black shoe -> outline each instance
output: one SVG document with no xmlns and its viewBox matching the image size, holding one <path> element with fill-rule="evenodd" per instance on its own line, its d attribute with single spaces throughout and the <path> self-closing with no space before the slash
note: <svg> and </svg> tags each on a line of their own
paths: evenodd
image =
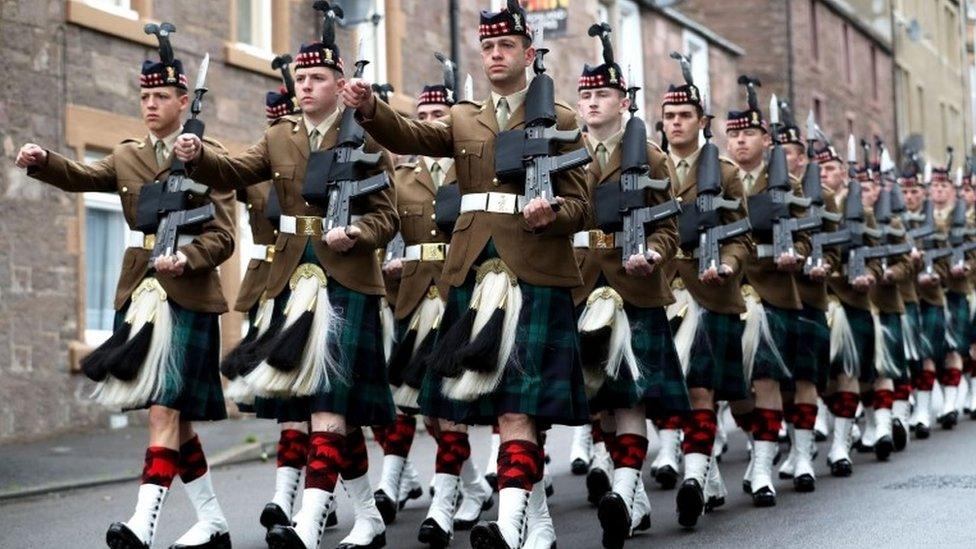
<svg viewBox="0 0 976 549">
<path fill-rule="evenodd" d="M 876 457 L 880 461 L 887 461 L 894 449 L 894 444 L 891 436 L 885 435 L 877 441 L 874 447 Z"/>
<path fill-rule="evenodd" d="M 908 436 L 908 432 L 901 420 L 895 417 L 892 422 L 892 438 L 894 450 L 899 452 L 905 449 L 907 445 Z"/>
<path fill-rule="evenodd" d="M 655 480 L 663 490 L 671 490 L 676 486 L 679 476 L 677 471 L 669 465 L 667 465 L 661 468 L 658 468 L 654 476 Z"/>
<path fill-rule="evenodd" d="M 857 442 L 852 446 L 860 453 L 870 453 L 874 452 L 874 446 L 866 444 L 862 442 L 863 438 Z"/>
<path fill-rule="evenodd" d="M 344 543 L 337 546 L 337 549 L 379 549 L 386 546 L 385 532 L 382 532 L 376 536 L 366 545 L 357 545 L 349 543 Z"/>
<path fill-rule="evenodd" d="M 971 420 L 976 420 L 976 410 L 974 410 L 969 413 L 969 415 Z"/>
<path fill-rule="evenodd" d="M 484 476 L 485 479 L 491 487 L 494 492 L 498 491 L 497 477 L 497 473 L 489 473 Z M 433 495 L 433 487 L 431 490 L 431 495 Z"/>
<path fill-rule="evenodd" d="M 211 539 L 203 544 L 190 546 L 179 544 L 170 545 L 169 549 L 231 549 L 232 546 L 229 532 L 212 535 Z"/>
<path fill-rule="evenodd" d="M 545 493 L 547 497 L 551 497 L 554 493 L 554 483 L 550 484 L 545 487 Z"/>
<path fill-rule="evenodd" d="M 704 512 L 709 513 L 718 508 L 724 505 L 726 501 L 724 497 L 716 496 L 712 496 L 714 497 L 709 497 L 705 504 Z"/>
<path fill-rule="evenodd" d="M 494 504 L 494 500 L 491 494 L 483 503 L 481 507 L 481 512 L 474 520 L 462 520 L 454 519 L 453 524 L 454 530 L 457 531 L 470 530 L 478 521 L 482 513 L 491 509 Z"/>
<path fill-rule="evenodd" d="M 676 500 L 678 517 L 678 521 L 681 526 L 687 528 L 691 528 L 695 526 L 705 507 L 705 501 L 702 487 L 696 479 L 685 479 L 681 485 L 677 493 Z"/>
<path fill-rule="evenodd" d="M 814 477 L 808 474 L 805 474 L 793 479 L 794 488 L 797 492 L 806 493 L 815 491 L 815 481 Z"/>
<path fill-rule="evenodd" d="M 335 527 L 338 523 L 337 514 L 336 516 L 336 511 L 332 510 L 329 514 L 326 520 L 325 527 L 328 528 Z"/>
<path fill-rule="evenodd" d="M 649 513 L 642 516 L 641 519 L 637 525 L 633 527 L 634 532 L 650 530 L 651 526 L 651 519 Z"/>
<path fill-rule="evenodd" d="M 602 544 L 605 549 L 622 549 L 625 541 L 629 534 L 631 522 L 629 510 L 620 495 L 612 492 L 603 496 L 599 503 L 598 516 L 602 529 Z"/>
<path fill-rule="evenodd" d="M 274 526 L 266 535 L 266 543 L 270 549 L 306 549 L 305 544 L 291 526 Z"/>
<path fill-rule="evenodd" d="M 581 458 L 577 458 L 572 461 L 571 466 L 571 470 L 572 474 L 577 475 L 583 475 L 587 473 L 589 468 L 589 463 Z"/>
<path fill-rule="evenodd" d="M 848 477 L 852 475 L 852 465 L 850 461 L 846 459 L 843 459 L 836 462 L 830 463 L 831 475 L 835 477 Z"/>
<path fill-rule="evenodd" d="M 594 505 L 598 505 L 605 494 L 611 490 L 611 486 L 610 479 L 606 472 L 601 469 L 593 469 L 588 474 L 586 479 L 587 495 L 588 502 Z"/>
<path fill-rule="evenodd" d="M 958 412 L 954 410 L 944 415 L 939 417 L 938 420 L 944 430 L 950 430 L 957 425 L 958 421 Z"/>
<path fill-rule="evenodd" d="M 475 526 L 471 531 L 470 542 L 472 549 L 513 549 L 507 543 L 501 533 L 498 526 L 495 522 L 483 522 Z"/>
<path fill-rule="evenodd" d="M 929 438 L 930 434 L 930 427 L 921 424 L 917 424 L 914 429 L 916 439 L 925 439 Z"/>
<path fill-rule="evenodd" d="M 398 504 L 398 510 L 402 510 L 405 506 L 410 500 L 419 499 L 423 495 L 423 491 L 421 487 L 416 487 L 411 490 L 407 493 L 406 498 L 402 499 Z"/>
<path fill-rule="evenodd" d="M 418 535 L 418 541 L 433 548 L 440 549 L 450 546 L 452 535 L 441 528 L 433 518 L 427 518 L 421 523 Z"/>
<path fill-rule="evenodd" d="M 149 545 L 138 538 L 124 523 L 117 522 L 111 524 L 106 534 L 106 543 L 109 548 L 114 549 L 148 549 Z"/>
<path fill-rule="evenodd" d="M 285 512 L 276 503 L 268 503 L 264 508 L 259 518 L 260 523 L 266 530 L 270 530 L 275 526 L 291 526 L 292 522 Z"/>
<path fill-rule="evenodd" d="M 768 487 L 764 487 L 752 493 L 753 502 L 756 507 L 771 507 L 776 505 L 776 494 Z"/>
<path fill-rule="evenodd" d="M 749 480 L 744 479 L 742 483 L 742 488 L 744 493 L 748 495 L 752 495 L 751 481 Z"/>
<path fill-rule="evenodd" d="M 786 480 L 794 478 L 793 474 L 781 471 L 778 472 L 778 477 L 783 480 Z"/>
<path fill-rule="evenodd" d="M 389 525 L 395 521 L 398 507 L 398 502 L 394 499 L 390 497 L 382 490 L 377 490 L 374 494 L 374 498 L 375 504 L 383 519 L 385 525 Z"/>
<path fill-rule="evenodd" d="M 829 436 L 825 433 L 815 429 L 814 433 L 816 442 L 822 442 L 827 440 Z"/>
</svg>

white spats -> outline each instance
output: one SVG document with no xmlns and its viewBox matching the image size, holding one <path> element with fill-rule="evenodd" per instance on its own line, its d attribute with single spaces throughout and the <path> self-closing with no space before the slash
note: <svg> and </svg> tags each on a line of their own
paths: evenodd
<svg viewBox="0 0 976 549">
<path fill-rule="evenodd" d="M 174 546 L 188 548 L 202 546 L 221 536 L 229 537 L 228 525 L 214 491 L 209 471 L 200 477 L 184 485 L 188 497 L 196 512 L 197 522 L 182 536 L 175 542 Z"/>
<path fill-rule="evenodd" d="M 778 442 L 774 441 L 755 441 L 753 447 L 753 465 L 751 483 L 754 498 L 765 491 L 770 491 L 775 498 L 775 490 L 772 477 L 773 462 L 778 450 Z"/>
<path fill-rule="evenodd" d="M 573 427 L 573 437 L 570 452 L 570 459 L 572 472 L 577 475 L 586 473 L 592 460 L 593 446 L 593 440 L 591 434 L 591 427 L 588 425 Z"/>
<path fill-rule="evenodd" d="M 502 537 L 511 549 L 522 547 L 523 533 L 526 524 L 528 504 L 531 495 L 529 491 L 518 488 L 501 488 L 499 492 L 499 509 L 496 524 Z M 543 502 L 545 499 L 544 488 L 537 482 L 536 487 L 541 488 Z"/>
<path fill-rule="evenodd" d="M 796 446 L 795 429 L 793 425 L 786 423 L 787 434 L 790 442 L 790 450 L 785 460 L 781 464 L 778 471 L 780 478 L 793 478 L 795 467 L 797 450 Z"/>
<path fill-rule="evenodd" d="M 340 543 L 356 546 L 369 546 L 377 538 L 385 535 L 385 525 L 382 517 L 375 504 L 373 493 L 366 474 L 351 480 L 343 479 L 342 483 L 353 505 L 355 520 L 352 530 Z"/>
<path fill-rule="evenodd" d="M 835 417 L 833 429 L 833 437 L 828 457 L 828 463 L 834 464 L 843 461 L 851 462 L 850 449 L 852 429 L 854 424 L 854 418 L 849 418 Z"/>
<path fill-rule="evenodd" d="M 394 455 L 384 455 L 382 469 L 381 478 L 376 489 L 383 491 L 388 496 L 391 501 L 398 502 L 401 480 L 406 463 L 406 459 L 400 456 Z"/>
<path fill-rule="evenodd" d="M 435 521 L 442 532 L 446 533 L 448 539 L 453 538 L 453 531 L 454 517 L 461 494 L 461 481 L 459 477 L 443 473 L 439 473 L 434 475 L 434 492 L 426 518 Z"/>
<path fill-rule="evenodd" d="M 651 465 L 651 469 L 652 475 L 656 475 L 659 470 L 669 468 L 676 473 L 681 469 L 679 465 L 681 458 L 681 431 L 676 429 L 659 429 L 658 434 L 660 442 L 660 447 L 656 456 Z"/>
<path fill-rule="evenodd" d="M 156 529 L 168 489 L 162 486 L 151 484 L 142 484 L 139 489 L 136 505 L 132 516 L 124 524 L 133 534 L 150 547 L 152 546 Z"/>
<path fill-rule="evenodd" d="M 294 517 L 294 530 L 306 548 L 315 549 L 319 547 L 328 515 L 333 511 L 335 504 L 335 498 L 334 494 L 321 489 L 307 488 L 303 490 L 301 510 Z"/>
<path fill-rule="evenodd" d="M 493 493 L 491 486 L 479 473 L 472 460 L 468 459 L 464 463 L 461 470 L 462 494 L 462 499 L 453 518 L 456 523 L 468 524 L 473 525 L 481 515 L 483 509 L 488 505 Z"/>
<path fill-rule="evenodd" d="M 544 486 L 536 482 L 530 495 L 526 512 L 526 534 L 525 541 L 522 546 L 523 549 L 550 549 L 554 547 L 556 542 L 556 536 L 552 519 L 549 511 Z"/>
<path fill-rule="evenodd" d="M 299 483 L 301 475 L 301 469 L 290 467 L 279 467 L 276 469 L 275 490 L 271 502 L 276 505 L 290 518 L 294 512 L 294 503 L 297 495 Z"/>
<path fill-rule="evenodd" d="M 824 402 L 819 396 L 817 402 L 818 409 L 814 432 L 820 437 L 826 438 L 830 434 L 830 430 L 832 423 L 832 415 L 829 409 Z"/>
<path fill-rule="evenodd" d="M 909 422 L 912 427 L 922 426 L 926 428 L 930 427 L 931 421 L 932 391 L 927 391 L 917 390 L 915 393 L 915 404 Z"/>
<path fill-rule="evenodd" d="M 485 469 L 485 477 L 496 475 L 497 471 L 497 461 L 500 445 L 500 435 L 496 433 L 492 433 L 490 441 L 490 446 L 488 458 Z"/>
<path fill-rule="evenodd" d="M 689 453 L 684 456 L 684 480 L 693 479 L 699 482 L 699 486 L 704 487 L 706 481 L 707 473 L 710 461 L 710 457 L 700 453 Z"/>
<path fill-rule="evenodd" d="M 815 436 L 813 430 L 801 429 L 797 429 L 794 433 L 794 440 L 793 444 L 796 450 L 795 454 L 793 475 L 794 479 L 799 479 L 803 477 L 809 477 L 810 480 L 815 480 L 815 475 L 813 467 L 813 455 L 815 448 Z"/>
</svg>

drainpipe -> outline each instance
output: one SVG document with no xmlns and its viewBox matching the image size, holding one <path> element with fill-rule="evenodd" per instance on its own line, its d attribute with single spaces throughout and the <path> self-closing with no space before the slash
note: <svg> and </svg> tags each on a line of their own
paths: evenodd
<svg viewBox="0 0 976 549">
<path fill-rule="evenodd" d="M 461 54 L 459 28 L 459 22 L 460 18 L 459 11 L 459 0 L 449 0 L 449 17 L 451 58 L 456 65 L 456 70 L 460 84 L 460 75 L 464 74 L 461 65 Z"/>
<path fill-rule="evenodd" d="M 794 88 L 794 43 L 793 28 L 792 5 L 792 0 L 786 0 L 785 4 L 786 14 L 786 23 L 788 47 L 787 70 L 788 97 L 789 103 L 793 112 L 797 112 L 796 108 Z"/>
</svg>

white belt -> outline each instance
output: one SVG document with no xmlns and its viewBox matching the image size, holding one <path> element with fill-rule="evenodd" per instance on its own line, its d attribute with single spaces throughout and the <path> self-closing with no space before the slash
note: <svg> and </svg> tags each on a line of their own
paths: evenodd
<svg viewBox="0 0 976 549">
<path fill-rule="evenodd" d="M 769 244 L 757 244 L 756 247 L 757 257 L 762 258 L 772 258 L 774 250 L 773 245 Z"/>
<path fill-rule="evenodd" d="M 520 212 L 528 202 L 524 196 L 510 193 L 490 192 L 485 193 L 474 193 L 466 194 L 461 197 L 461 202 L 460 213 L 483 211 L 491 213 L 516 214 Z"/>
<path fill-rule="evenodd" d="M 269 263 L 273 261 L 275 249 L 274 245 L 251 244 L 250 246 L 248 255 L 249 259 L 254 259 L 267 262 Z"/>
<path fill-rule="evenodd" d="M 572 243 L 575 248 L 594 249 L 613 249 L 619 247 L 617 243 L 617 233 L 604 233 L 598 230 L 582 231 L 574 233 Z"/>
<path fill-rule="evenodd" d="M 150 250 L 154 249 L 156 234 L 148 234 L 138 231 L 128 231 L 126 238 L 126 246 L 132 248 L 137 248 Z M 195 237 L 190 235 L 178 235 L 176 246 L 179 247 L 193 243 Z"/>
<path fill-rule="evenodd" d="M 449 249 L 449 245 L 444 243 L 427 243 L 425 244 L 413 245 L 405 247 L 403 261 L 443 261 Z"/>
<path fill-rule="evenodd" d="M 323 218 L 315 216 L 295 216 L 281 215 L 279 219 L 279 232 L 287 234 L 293 234 L 313 236 L 321 236 L 323 233 L 324 222 Z M 352 215 L 350 221 L 352 223 L 358 221 L 362 216 Z"/>
</svg>

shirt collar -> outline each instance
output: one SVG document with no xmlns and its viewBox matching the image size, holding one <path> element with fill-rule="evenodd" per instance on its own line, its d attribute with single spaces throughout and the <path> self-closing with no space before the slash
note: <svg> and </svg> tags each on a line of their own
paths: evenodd
<svg viewBox="0 0 976 549">
<path fill-rule="evenodd" d="M 683 159 L 687 164 L 689 168 L 694 165 L 701 152 L 701 147 L 698 147 L 692 154 L 688 156 L 683 158 L 678 156 L 673 150 L 669 153 L 672 162 L 676 168 L 680 163 Z"/>
<path fill-rule="evenodd" d="M 523 104 L 529 87 L 527 86 L 519 91 L 507 96 L 503 96 L 493 91 L 491 93 L 491 99 L 496 111 L 499 100 L 503 97 L 505 98 L 508 104 L 509 112 L 508 110 L 510 116 Z"/>
<path fill-rule="evenodd" d="M 432 168 L 435 163 L 440 165 L 441 169 L 445 176 L 452 166 L 453 166 L 454 160 L 453 158 L 436 158 L 424 156 L 423 155 L 422 159 L 428 170 L 432 172 Z"/>
<path fill-rule="evenodd" d="M 333 113 L 328 116 L 317 126 L 313 126 L 307 116 L 303 115 L 304 122 L 307 134 L 310 136 L 314 129 L 318 129 L 320 135 L 324 136 L 335 122 L 341 112 L 341 110 L 337 107 L 333 112 Z"/>
<path fill-rule="evenodd" d="M 755 183 L 759 178 L 762 172 L 765 168 L 765 163 L 761 162 L 756 168 L 750 171 L 745 170 L 741 168 L 739 170 L 739 174 L 741 179 L 744 181 L 747 174 L 752 176 L 752 182 Z"/>
<path fill-rule="evenodd" d="M 170 134 L 161 138 L 157 137 L 152 133 L 149 134 L 150 144 L 154 150 L 157 142 L 162 141 L 164 144 L 165 152 L 168 153 L 172 150 L 176 139 L 180 134 L 183 128 L 179 128 Z"/>
<path fill-rule="evenodd" d="M 594 151 L 596 151 L 598 145 L 602 143 L 606 149 L 608 157 L 613 154 L 613 152 L 622 140 L 624 129 L 622 128 L 609 137 L 602 141 L 597 140 L 592 133 L 586 133 L 586 138 Z"/>
</svg>

